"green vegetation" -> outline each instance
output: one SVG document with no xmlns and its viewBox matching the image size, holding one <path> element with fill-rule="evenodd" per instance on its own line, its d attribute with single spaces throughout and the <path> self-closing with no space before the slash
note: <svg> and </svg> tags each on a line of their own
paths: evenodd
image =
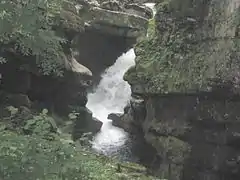
<svg viewBox="0 0 240 180">
<path fill-rule="evenodd" d="M 122 166 L 122 172 L 117 174 L 117 163 L 111 161 L 107 158 L 95 155 L 94 154 L 84 150 L 79 146 L 73 147 L 72 145 L 66 144 L 58 140 L 53 141 L 49 141 L 42 139 L 38 136 L 30 136 L 18 135 L 8 131 L 4 131 L 0 133 L 1 146 L 0 144 L 0 178 L 6 180 L 37 180 L 35 179 L 44 180 L 44 179 L 51 180 L 88 180 L 92 179 L 100 180 L 133 179 L 149 179 L 151 178 L 138 173 L 134 172 L 140 168 L 138 168 L 128 164 Z"/>
<path fill-rule="evenodd" d="M 53 25 L 58 23 L 58 18 L 60 14 L 62 0 L 32 0 L 10 1 L 0 0 L 0 46 L 0 50 L 2 57 L 0 58 L 0 62 L 4 62 L 9 59 L 4 57 L 4 53 L 9 52 L 23 56 L 29 56 L 33 57 L 34 61 L 40 69 L 43 74 L 55 74 L 59 76 L 62 74 L 63 62 L 64 56 L 61 44 L 65 42 L 64 39 L 56 35 L 56 33 L 53 29 Z"/>
<path fill-rule="evenodd" d="M 79 144 L 74 142 L 66 135 L 59 133 L 53 119 L 47 115 L 47 110 L 45 109 L 38 115 L 26 115 L 23 111 L 13 107 L 8 107 L 9 115 L 2 118 L 0 122 L 0 179 L 9 180 L 37 180 L 90 180 L 125 180 L 131 179 L 142 180 L 150 180 L 154 178 L 146 175 L 146 169 L 138 165 L 130 163 L 122 163 L 94 153 L 89 151 L 87 147 L 84 147 Z M 18 128 L 15 128 L 16 123 L 18 123 Z"/>
</svg>

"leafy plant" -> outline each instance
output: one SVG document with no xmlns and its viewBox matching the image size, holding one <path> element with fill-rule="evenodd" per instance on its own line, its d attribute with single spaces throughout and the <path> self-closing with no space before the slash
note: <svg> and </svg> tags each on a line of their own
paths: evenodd
<svg viewBox="0 0 240 180">
<path fill-rule="evenodd" d="M 52 134 L 57 132 L 57 126 L 53 118 L 47 115 L 48 111 L 47 109 L 43 109 L 41 113 L 39 115 L 33 116 L 33 118 L 26 121 L 26 123 L 23 129 L 26 134 L 32 134 L 40 136 L 47 138 L 52 138 L 54 134 Z"/>
<path fill-rule="evenodd" d="M 155 178 L 144 175 L 144 168 L 140 174 L 138 165 L 131 164 L 120 164 L 122 172 L 118 174 L 116 170 L 118 162 L 112 161 L 104 156 L 96 155 L 88 151 L 84 151 L 77 144 L 73 146 L 62 142 L 57 139 L 53 141 L 50 141 L 43 139 L 39 136 L 34 135 L 28 136 L 19 135 L 8 131 L 0 132 L 0 179 L 9 180 L 47 180 L 112 180 L 130 179 L 143 180 L 150 180 Z M 138 174 L 134 172 L 138 170 Z"/>
<path fill-rule="evenodd" d="M 62 74 L 62 69 L 64 65 L 64 57 L 63 50 L 61 44 L 65 42 L 65 40 L 57 36 L 53 30 L 52 31 L 52 26 L 55 22 L 60 13 L 62 0 L 22 0 L 12 1 L 0 0 L 0 46 L 0 52 L 12 51 L 18 54 L 25 56 L 34 56 L 35 62 L 38 66 L 43 74 L 49 74 L 53 73 L 59 76 L 63 75 Z M 0 57 L 0 64 L 6 61 L 5 57 Z"/>
</svg>

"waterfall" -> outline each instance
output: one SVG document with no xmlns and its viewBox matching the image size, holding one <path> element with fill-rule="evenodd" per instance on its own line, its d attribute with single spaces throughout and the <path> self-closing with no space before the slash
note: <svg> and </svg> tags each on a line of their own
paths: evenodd
<svg viewBox="0 0 240 180">
<path fill-rule="evenodd" d="M 111 120 L 107 119 L 108 115 L 111 113 L 123 113 L 124 108 L 130 100 L 131 96 L 131 90 L 130 86 L 127 82 L 122 79 L 125 73 L 130 67 L 135 65 L 135 56 L 134 49 L 130 49 L 127 53 L 123 53 L 116 61 L 114 65 L 105 70 L 105 71 L 102 75 L 101 80 L 99 84 L 93 93 L 88 93 L 88 102 L 86 106 L 92 111 L 94 117 L 98 119 L 104 123 L 100 131 L 94 138 L 92 143 L 93 147 L 97 152 L 102 153 L 109 156 L 116 155 L 124 146 L 128 139 L 128 134 L 121 129 L 113 126 Z M 154 3 L 145 3 L 146 6 L 150 7 L 153 11 L 153 15 L 155 16 L 156 12 Z M 126 150 L 127 148 L 123 149 Z"/>
<path fill-rule="evenodd" d="M 108 114 L 113 113 L 123 113 L 123 110 L 129 101 L 131 97 L 131 91 L 130 86 L 127 82 L 123 80 L 124 73 L 132 66 L 135 65 L 135 54 L 133 49 L 131 49 L 126 53 L 125 53 L 116 60 L 115 64 L 110 67 L 102 74 L 102 78 L 99 84 L 93 93 L 88 93 L 88 102 L 86 106 L 93 112 L 93 116 L 103 122 L 103 125 L 100 132 L 96 135 L 92 142 L 93 148 L 97 151 L 106 155 L 112 155 L 117 153 L 125 143 L 128 138 L 128 134 L 121 129 L 113 126 L 111 120 L 107 119 Z"/>
<path fill-rule="evenodd" d="M 155 17 L 156 14 L 156 10 L 155 3 L 144 3 L 147 7 L 151 8 L 151 9 L 153 13 L 153 17 Z"/>
</svg>

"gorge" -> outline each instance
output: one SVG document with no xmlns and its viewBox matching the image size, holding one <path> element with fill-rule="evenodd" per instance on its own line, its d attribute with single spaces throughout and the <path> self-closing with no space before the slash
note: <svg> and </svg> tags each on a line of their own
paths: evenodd
<svg viewBox="0 0 240 180">
<path fill-rule="evenodd" d="M 107 155 L 111 156 L 111 155 L 119 153 L 119 151 L 124 145 L 128 139 L 128 135 L 122 130 L 116 127 L 112 126 L 111 122 L 108 118 L 109 113 L 123 113 L 123 109 L 128 103 L 130 99 L 131 95 L 131 91 L 130 87 L 127 82 L 123 80 L 123 75 L 129 68 L 135 64 L 135 57 L 134 50 L 130 49 L 127 53 L 120 56 L 116 61 L 114 65 L 110 67 L 102 74 L 102 78 L 99 84 L 94 92 L 88 95 L 88 102 L 86 106 L 93 112 L 93 116 L 97 118 L 103 122 L 103 125 L 100 132 L 96 135 L 93 144 L 93 148 Z"/>
<path fill-rule="evenodd" d="M 25 1 L 0 1 L 0 169 L 0 179 L 9 180 L 42 180 L 46 179 L 107 180 L 127 179 L 154 180 L 240 180 L 240 138 L 239 108 L 240 30 L 240 0 L 152 0 L 153 5 L 144 0 L 67 0 Z"/>
<path fill-rule="evenodd" d="M 124 109 L 130 102 L 131 94 L 131 90 L 129 84 L 123 80 L 123 76 L 129 68 L 135 65 L 135 56 L 134 49 L 131 49 L 127 52 L 122 54 L 116 61 L 112 66 L 105 70 L 101 77 L 102 77 L 98 85 L 94 91 L 88 94 L 88 101 L 86 107 L 90 109 L 93 113 L 93 116 L 103 122 L 103 125 L 100 131 L 95 137 L 93 143 L 93 149 L 106 155 L 111 156 L 115 154 L 115 156 L 121 156 L 120 150 L 123 149 L 123 154 L 130 154 L 131 157 L 131 147 L 129 147 L 129 142 L 126 146 L 126 142 L 130 140 L 127 133 L 120 129 L 112 125 L 111 119 L 108 119 L 108 116 L 113 113 L 124 113 Z M 154 12 L 154 3 L 144 3 L 148 7 Z M 134 158 L 126 159 L 126 157 L 121 157 L 127 160 L 133 159 Z"/>
</svg>

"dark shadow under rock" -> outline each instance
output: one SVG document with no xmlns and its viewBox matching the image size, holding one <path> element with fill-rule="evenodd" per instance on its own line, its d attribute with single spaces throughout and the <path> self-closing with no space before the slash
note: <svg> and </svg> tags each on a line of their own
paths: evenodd
<svg viewBox="0 0 240 180">
<path fill-rule="evenodd" d="M 79 115 L 75 121 L 72 134 L 73 140 L 77 140 L 78 139 L 85 133 L 91 132 L 92 134 L 93 135 L 100 131 L 101 128 L 103 123 L 97 119 L 92 117 L 92 112 L 88 109 L 84 107 L 80 107 L 77 112 L 79 113 Z"/>
<path fill-rule="evenodd" d="M 76 58 L 78 62 L 90 69 L 92 71 L 94 80 L 95 78 L 95 80 L 96 85 L 99 81 L 100 79 L 100 74 L 107 68 L 114 64 L 117 58 L 132 47 L 136 40 L 122 37 L 114 36 L 97 32 L 96 30 L 90 30 L 78 35 L 74 40 L 74 44 L 75 48 L 79 53 Z"/>
<path fill-rule="evenodd" d="M 0 99 L 1 105 L 8 106 L 13 106 L 17 108 L 23 106 L 30 108 L 32 104 L 29 98 L 26 94 L 15 94 L 7 93 L 2 91 L 1 93 L 0 91 Z"/>
</svg>

